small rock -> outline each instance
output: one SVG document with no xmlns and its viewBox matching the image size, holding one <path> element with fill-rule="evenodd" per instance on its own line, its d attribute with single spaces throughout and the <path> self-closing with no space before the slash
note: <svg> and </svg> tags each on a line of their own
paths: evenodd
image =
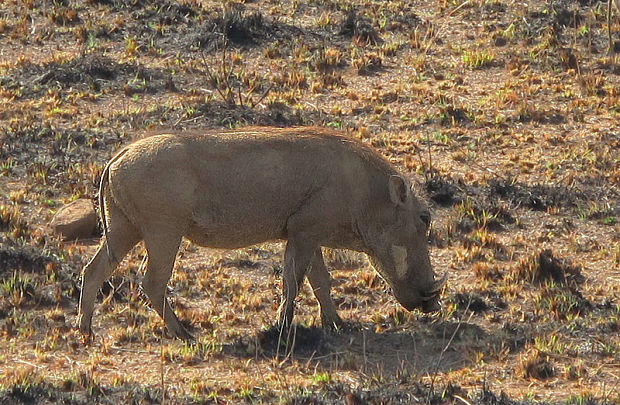
<svg viewBox="0 0 620 405">
<path fill-rule="evenodd" d="M 79 199 L 64 206 L 55 214 L 50 223 L 53 232 L 62 236 L 64 240 L 72 240 L 84 238 L 88 238 L 94 235 L 97 228 L 97 216 L 92 202 L 88 199 Z"/>
</svg>

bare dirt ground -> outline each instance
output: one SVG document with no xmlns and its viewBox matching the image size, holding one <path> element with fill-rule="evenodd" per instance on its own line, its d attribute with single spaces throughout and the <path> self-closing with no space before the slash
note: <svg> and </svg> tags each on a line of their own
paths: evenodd
<svg viewBox="0 0 620 405">
<path fill-rule="evenodd" d="M 459 1 L 256 1 L 240 2 L 145 0 L 23 1 L 5 0 L 0 7 L 0 349 L 0 404 L 31 403 L 218 403 L 363 404 L 367 403 L 498 404 L 537 403 L 620 404 L 620 73 L 619 56 L 608 53 L 606 1 L 473 0 Z M 74 330 L 81 268 L 95 251 L 97 240 L 62 243 L 45 226 L 63 204 L 81 197 L 95 199 L 100 172 L 112 153 L 151 129 L 226 128 L 247 125 L 319 125 L 339 129 L 376 147 L 418 185 L 420 195 L 430 202 L 434 218 L 429 240 L 434 268 L 451 273 L 442 297 L 442 313 L 427 315 L 403 310 L 361 254 L 327 251 L 334 281 L 333 295 L 349 328 L 329 333 L 318 328 L 317 306 L 308 285 L 301 294 L 296 313 L 297 335 L 292 353 L 279 344 L 272 326 L 279 298 L 282 245 L 276 242 L 236 251 L 217 251 L 183 244 L 169 290 L 178 314 L 198 338 L 194 346 L 162 337 L 162 324 L 139 289 L 143 248 L 136 248 L 101 291 L 94 319 L 95 342 L 86 347 Z M 612 18 L 613 50 L 620 52 L 620 18 Z"/>
</svg>

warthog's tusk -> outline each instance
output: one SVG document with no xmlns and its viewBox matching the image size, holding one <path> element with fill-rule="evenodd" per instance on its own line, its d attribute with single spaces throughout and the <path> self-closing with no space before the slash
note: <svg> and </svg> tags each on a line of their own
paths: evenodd
<svg viewBox="0 0 620 405">
<path fill-rule="evenodd" d="M 441 279 L 434 281 L 430 290 L 427 294 L 437 294 L 443 287 L 446 283 L 447 282 L 448 272 L 446 271 L 442 277 Z"/>
</svg>

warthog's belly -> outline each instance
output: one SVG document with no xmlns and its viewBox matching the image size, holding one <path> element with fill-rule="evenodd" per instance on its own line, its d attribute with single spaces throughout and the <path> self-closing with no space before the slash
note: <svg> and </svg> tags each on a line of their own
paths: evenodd
<svg viewBox="0 0 620 405">
<path fill-rule="evenodd" d="M 267 241 L 286 238 L 285 223 L 278 224 L 271 222 L 258 224 L 250 220 L 246 221 L 233 222 L 207 223 L 200 221 L 203 223 L 192 222 L 189 227 L 185 236 L 193 242 L 201 246 L 226 249 L 233 249 L 240 248 Z"/>
</svg>

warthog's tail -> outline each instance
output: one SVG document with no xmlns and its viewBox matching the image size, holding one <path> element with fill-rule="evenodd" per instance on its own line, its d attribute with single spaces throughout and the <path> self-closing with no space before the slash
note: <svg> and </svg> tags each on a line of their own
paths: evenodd
<svg viewBox="0 0 620 405">
<path fill-rule="evenodd" d="M 127 151 L 126 147 L 111 158 L 104 168 L 101 176 L 98 194 L 98 199 L 100 214 L 100 219 L 102 224 L 103 242 L 105 244 L 109 262 L 118 262 L 118 261 L 110 249 L 107 236 L 108 231 L 107 210 L 105 199 L 104 197 L 105 193 L 105 187 L 109 185 L 109 174 L 111 165 L 123 156 Z"/>
</svg>

